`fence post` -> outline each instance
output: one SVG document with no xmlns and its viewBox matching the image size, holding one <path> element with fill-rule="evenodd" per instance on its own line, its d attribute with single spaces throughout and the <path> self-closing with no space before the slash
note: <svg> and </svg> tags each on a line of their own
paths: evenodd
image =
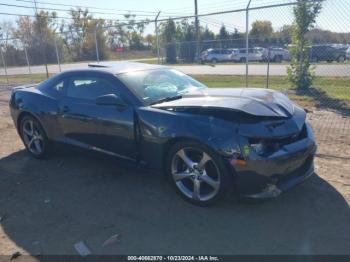
<svg viewBox="0 0 350 262">
<path fill-rule="evenodd" d="M 9 81 L 7 71 L 7 67 L 4 55 L 2 50 L 2 46 L 0 44 L 0 51 L 3 64 L 5 73 L 6 81 L 7 85 L 9 85 Z"/>
<path fill-rule="evenodd" d="M 158 24 L 157 21 L 158 23 L 158 18 L 161 12 L 162 11 L 159 11 L 155 19 L 155 26 L 156 40 L 157 56 L 157 60 L 159 65 L 160 63 L 160 57 L 159 42 Z"/>
<path fill-rule="evenodd" d="M 22 43 L 24 49 L 26 61 L 28 69 L 28 73 L 31 75 L 31 69 L 29 59 L 27 50 L 26 45 L 24 40 Z"/>
<path fill-rule="evenodd" d="M 196 48 L 195 59 L 197 60 L 196 63 L 199 60 L 200 50 L 199 44 L 200 40 L 200 33 L 199 24 L 198 13 L 198 9 L 197 0 L 195 0 L 195 25 L 196 41 Z"/>
<path fill-rule="evenodd" d="M 270 47 L 268 47 L 267 63 L 267 75 L 266 84 L 266 88 L 269 88 L 269 78 L 270 62 Z"/>
<path fill-rule="evenodd" d="M 57 44 L 57 40 L 55 35 L 54 37 L 54 41 L 56 56 L 59 69 L 59 72 L 61 72 L 61 67 L 59 55 Z"/>
<path fill-rule="evenodd" d="M 249 0 L 249 1 L 246 8 L 246 76 L 245 83 L 247 88 L 248 86 L 248 76 L 249 70 L 248 66 L 249 60 L 249 9 L 251 1 L 252 0 Z"/>
<path fill-rule="evenodd" d="M 100 60 L 99 55 L 99 51 L 97 39 L 97 24 L 94 30 L 95 45 L 96 51 L 96 57 L 98 63 Z"/>
</svg>

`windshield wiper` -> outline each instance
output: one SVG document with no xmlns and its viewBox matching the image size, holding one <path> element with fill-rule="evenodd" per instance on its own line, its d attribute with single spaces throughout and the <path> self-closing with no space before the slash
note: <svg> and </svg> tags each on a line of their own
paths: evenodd
<svg viewBox="0 0 350 262">
<path fill-rule="evenodd" d="M 158 100 L 151 103 L 149 104 L 152 105 L 157 104 L 170 101 L 177 100 L 182 98 L 182 95 L 175 95 L 177 96 L 167 97 L 163 98 Z"/>
</svg>

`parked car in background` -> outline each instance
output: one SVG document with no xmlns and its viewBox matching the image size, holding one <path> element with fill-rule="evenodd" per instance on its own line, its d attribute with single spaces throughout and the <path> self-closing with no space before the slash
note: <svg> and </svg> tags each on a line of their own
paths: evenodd
<svg viewBox="0 0 350 262">
<path fill-rule="evenodd" d="M 350 47 L 349 47 L 346 52 L 346 56 L 347 60 L 350 60 Z"/>
<path fill-rule="evenodd" d="M 230 61 L 231 59 L 232 51 L 228 49 L 207 49 L 201 53 L 201 57 L 200 58 L 201 62 L 208 62 L 215 63 L 219 62 Z"/>
<path fill-rule="evenodd" d="M 291 59 L 291 55 L 289 51 L 289 50 L 279 47 L 271 47 L 267 49 L 266 50 L 266 59 L 270 58 L 269 59 L 270 61 L 277 62 L 288 61 Z"/>
<path fill-rule="evenodd" d="M 339 49 L 347 50 L 349 47 L 349 45 L 345 44 L 331 44 L 332 47 Z"/>
<path fill-rule="evenodd" d="M 344 62 L 346 58 L 346 49 L 342 48 L 335 47 L 331 45 L 314 45 L 311 47 L 310 54 L 310 58 L 312 62 L 316 62 L 323 61 L 331 62 L 335 61 L 340 62 Z"/>
<path fill-rule="evenodd" d="M 248 61 L 263 61 L 264 59 L 264 53 L 262 49 L 256 48 L 249 48 L 248 51 Z M 246 49 L 238 49 L 237 51 L 231 54 L 231 59 L 236 62 L 245 62 L 246 60 L 247 55 L 246 53 Z"/>
</svg>

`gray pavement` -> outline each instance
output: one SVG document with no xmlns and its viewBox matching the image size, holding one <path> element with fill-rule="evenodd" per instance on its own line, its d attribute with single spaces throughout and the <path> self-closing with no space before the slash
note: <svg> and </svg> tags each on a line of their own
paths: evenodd
<svg viewBox="0 0 350 262">
<path fill-rule="evenodd" d="M 174 66 L 178 69 L 182 71 L 187 74 L 191 74 L 195 75 L 202 74 L 225 75 L 245 75 L 245 71 L 246 69 L 244 64 L 238 64 L 236 65 L 218 65 L 214 66 L 206 65 L 180 66 Z M 331 65 L 318 65 L 316 68 L 316 75 L 319 76 L 350 77 L 350 65 L 346 64 L 333 64 Z M 266 75 L 267 71 L 267 64 L 249 64 L 249 75 Z M 287 65 L 270 65 L 270 75 L 279 76 L 285 76 L 287 73 Z"/>
<path fill-rule="evenodd" d="M 197 75 L 202 74 L 225 75 L 245 75 L 245 64 L 223 64 L 219 65 L 174 65 L 173 67 L 182 71 L 187 74 Z M 322 64 L 316 66 L 316 76 L 350 77 L 350 64 Z M 249 75 L 266 75 L 267 69 L 267 64 L 249 64 Z M 282 76 L 286 75 L 287 67 L 289 65 L 283 64 L 272 64 L 270 67 L 270 75 L 278 76 Z M 83 62 L 81 63 L 74 63 L 61 65 L 62 70 L 66 70 L 86 68 L 89 62 Z M 8 76 L 9 75 L 28 74 L 28 67 L 11 67 L 7 69 Z M 30 71 L 34 74 L 41 73 L 45 73 L 45 66 L 32 66 Z M 49 65 L 48 69 L 50 73 L 58 73 L 60 68 L 56 65 Z M 0 75 L 5 75 L 4 69 L 0 68 Z"/>
</svg>

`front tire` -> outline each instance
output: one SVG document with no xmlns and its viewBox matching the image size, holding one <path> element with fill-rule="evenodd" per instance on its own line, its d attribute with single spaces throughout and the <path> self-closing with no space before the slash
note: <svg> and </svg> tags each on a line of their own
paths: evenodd
<svg viewBox="0 0 350 262">
<path fill-rule="evenodd" d="M 36 158 L 41 159 L 47 157 L 49 148 L 49 141 L 46 134 L 44 130 L 38 121 L 33 116 L 27 115 L 22 118 L 20 122 L 20 126 L 19 131 L 20 131 L 20 135 L 25 146 L 30 155 Z"/>
<path fill-rule="evenodd" d="M 226 186 L 230 184 L 229 181 L 227 171 L 221 158 L 216 152 L 201 144 L 196 142 L 184 141 L 174 145 L 169 151 L 166 162 L 166 171 L 170 181 L 178 194 L 187 201 L 198 206 L 207 206 L 219 200 L 225 194 Z"/>
</svg>

